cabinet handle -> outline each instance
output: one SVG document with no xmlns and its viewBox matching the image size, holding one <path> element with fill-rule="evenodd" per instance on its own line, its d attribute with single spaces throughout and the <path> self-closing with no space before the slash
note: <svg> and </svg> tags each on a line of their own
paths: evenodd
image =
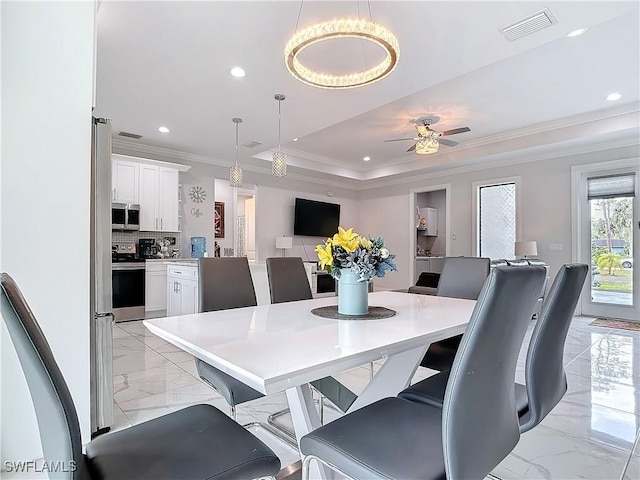
<svg viewBox="0 0 640 480">
<path fill-rule="evenodd" d="M 160 221 L 160 229 L 163 230 L 163 218 L 161 218 Z"/>
<path fill-rule="evenodd" d="M 156 216 L 155 221 L 155 227 L 157 230 L 158 226 L 158 220 Z"/>
<path fill-rule="evenodd" d="M 114 188 L 113 191 L 113 201 L 115 201 L 117 197 L 116 194 L 116 188 Z"/>
</svg>

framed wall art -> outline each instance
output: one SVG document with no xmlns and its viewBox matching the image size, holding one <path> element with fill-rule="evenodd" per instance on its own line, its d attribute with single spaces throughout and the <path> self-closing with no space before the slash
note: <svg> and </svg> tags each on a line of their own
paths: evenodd
<svg viewBox="0 0 640 480">
<path fill-rule="evenodd" d="M 225 238 L 225 233 L 224 202 L 215 202 L 214 207 L 214 238 Z"/>
</svg>

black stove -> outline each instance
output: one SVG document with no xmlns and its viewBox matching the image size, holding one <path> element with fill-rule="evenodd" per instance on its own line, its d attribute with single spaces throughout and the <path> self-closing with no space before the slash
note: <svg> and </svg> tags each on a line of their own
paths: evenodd
<svg viewBox="0 0 640 480">
<path fill-rule="evenodd" d="M 124 242 L 126 243 L 112 243 L 112 263 L 144 263 L 145 259 L 139 257 L 136 247 L 135 243 Z"/>
</svg>

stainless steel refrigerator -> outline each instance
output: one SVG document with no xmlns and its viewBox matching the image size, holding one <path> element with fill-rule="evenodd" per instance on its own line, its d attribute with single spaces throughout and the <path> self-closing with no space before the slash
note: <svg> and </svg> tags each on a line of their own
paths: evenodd
<svg viewBox="0 0 640 480">
<path fill-rule="evenodd" d="M 112 310 L 111 234 L 111 177 L 112 173 L 111 158 L 111 125 L 110 120 L 99 118 L 92 118 L 91 220 L 92 225 L 91 236 L 91 263 L 90 284 L 91 292 L 90 343 L 91 393 L 91 432 L 93 437 L 109 430 L 113 422 L 113 382 L 112 353 L 113 347 L 112 332 L 114 317 Z"/>
</svg>

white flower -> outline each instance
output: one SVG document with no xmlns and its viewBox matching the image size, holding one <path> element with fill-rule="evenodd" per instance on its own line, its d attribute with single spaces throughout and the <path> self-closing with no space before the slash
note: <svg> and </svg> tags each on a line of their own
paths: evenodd
<svg viewBox="0 0 640 480">
<path fill-rule="evenodd" d="M 389 257 L 390 252 L 385 248 L 381 248 L 380 251 L 380 255 L 382 259 L 385 259 Z"/>
</svg>

